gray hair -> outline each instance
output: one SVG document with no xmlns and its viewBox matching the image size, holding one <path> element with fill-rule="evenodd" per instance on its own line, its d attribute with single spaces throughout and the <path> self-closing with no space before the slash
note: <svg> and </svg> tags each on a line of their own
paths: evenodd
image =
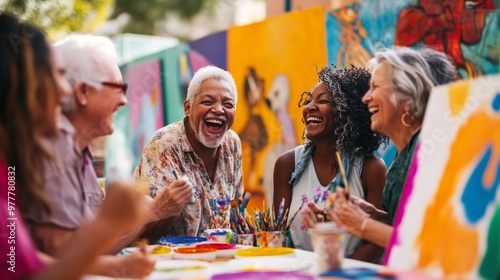
<svg viewBox="0 0 500 280">
<path fill-rule="evenodd" d="M 372 69 L 382 63 L 387 63 L 391 68 L 391 80 L 394 86 L 394 95 L 397 100 L 404 101 L 410 108 L 409 112 L 417 118 L 422 119 L 424 115 L 428 99 L 433 86 L 436 84 L 426 59 L 418 51 L 405 47 L 391 47 L 393 48 L 380 50 L 375 55 L 370 61 L 370 66 Z"/>
<path fill-rule="evenodd" d="M 235 103 L 236 105 L 238 96 L 235 81 L 230 73 L 222 69 L 212 65 L 210 65 L 199 69 L 194 75 L 189 84 L 187 91 L 187 95 L 186 100 L 188 100 L 190 105 L 192 105 L 195 98 L 200 92 L 201 86 L 203 82 L 209 79 L 213 79 L 226 81 L 229 85 L 231 90 L 235 96 Z"/>
<path fill-rule="evenodd" d="M 444 53 L 427 47 L 423 47 L 418 50 L 427 62 L 430 68 L 436 86 L 447 84 L 456 80 L 458 76 L 458 74 L 454 65 L 450 58 Z"/>
<path fill-rule="evenodd" d="M 73 88 L 78 83 L 83 82 L 97 89 L 101 88 L 100 80 L 107 75 L 107 70 L 112 65 L 117 65 L 117 55 L 115 47 L 111 40 L 105 37 L 87 34 L 73 34 L 57 42 L 53 45 L 59 68 L 64 69 L 65 73 L 64 75 Z M 75 96 L 71 95 L 63 105 L 62 109 L 64 113 L 69 113 L 73 111 L 75 107 Z"/>
</svg>

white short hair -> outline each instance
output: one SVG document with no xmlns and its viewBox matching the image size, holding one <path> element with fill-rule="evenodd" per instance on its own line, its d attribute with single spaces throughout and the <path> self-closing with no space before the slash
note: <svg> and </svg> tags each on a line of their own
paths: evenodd
<svg viewBox="0 0 500 280">
<path fill-rule="evenodd" d="M 238 96 L 235 81 L 230 73 L 222 69 L 212 65 L 210 65 L 199 69 L 194 75 L 189 84 L 187 91 L 187 95 L 186 100 L 188 100 L 191 106 L 196 96 L 200 93 L 200 89 L 203 82 L 209 79 L 213 79 L 226 81 L 229 85 L 231 90 L 234 94 L 235 98 L 235 103 L 236 105 Z"/>
<path fill-rule="evenodd" d="M 109 67 L 105 65 L 113 66 L 117 66 L 117 53 L 114 45 L 111 40 L 105 37 L 88 34 L 73 34 L 57 42 L 53 46 L 59 68 L 64 69 L 66 78 L 72 86 L 78 83 L 83 82 L 97 89 L 102 87 L 100 81 L 107 76 Z M 67 104 L 63 104 L 63 112 L 73 111 L 75 102 L 73 95 L 68 98 Z"/>
</svg>

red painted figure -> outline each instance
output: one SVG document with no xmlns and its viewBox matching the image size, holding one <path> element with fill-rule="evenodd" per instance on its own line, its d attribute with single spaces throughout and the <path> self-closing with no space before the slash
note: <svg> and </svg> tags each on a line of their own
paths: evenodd
<svg viewBox="0 0 500 280">
<path fill-rule="evenodd" d="M 396 28 L 396 32 L 395 45 L 411 46 L 419 42 L 443 52 L 447 53 L 454 61 L 457 67 L 466 70 L 471 78 L 479 74 L 472 62 L 465 59 L 462 54 L 461 43 L 472 45 L 478 43 L 481 39 L 482 33 L 485 23 L 486 14 L 494 9 L 493 0 L 475 0 L 471 1 L 459 0 L 419 0 L 419 6 L 407 7 L 402 10 L 399 16 Z"/>
</svg>

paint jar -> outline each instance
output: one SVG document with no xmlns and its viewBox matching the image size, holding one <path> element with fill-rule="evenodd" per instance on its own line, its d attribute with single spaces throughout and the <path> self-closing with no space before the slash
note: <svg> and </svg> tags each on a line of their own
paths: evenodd
<svg viewBox="0 0 500 280">
<path fill-rule="evenodd" d="M 346 237 L 345 230 L 339 227 L 333 222 L 327 222 L 323 223 L 317 223 L 314 228 L 307 229 L 311 238 L 314 250 L 315 251 L 318 263 L 318 272 L 323 273 L 332 270 L 341 268 L 345 249 L 345 239 Z"/>
<path fill-rule="evenodd" d="M 239 244 L 249 246 L 254 246 L 254 234 L 237 234 L 237 244 Z"/>
<path fill-rule="evenodd" d="M 262 231 L 260 232 L 255 232 L 256 245 L 263 248 L 270 247 L 289 247 L 289 240 L 288 236 L 287 231 Z"/>
<path fill-rule="evenodd" d="M 219 229 L 208 229 L 204 231 L 207 239 L 210 242 L 226 243 L 230 243 L 235 244 L 236 242 L 236 236 L 235 232 L 230 229 L 225 228 L 221 228 Z"/>
<path fill-rule="evenodd" d="M 159 244 L 171 247 L 184 247 L 191 246 L 194 244 L 207 241 L 207 238 L 203 237 L 185 236 L 167 236 L 162 238 L 159 240 Z M 140 246 L 135 244 L 134 244 L 134 246 Z"/>
</svg>

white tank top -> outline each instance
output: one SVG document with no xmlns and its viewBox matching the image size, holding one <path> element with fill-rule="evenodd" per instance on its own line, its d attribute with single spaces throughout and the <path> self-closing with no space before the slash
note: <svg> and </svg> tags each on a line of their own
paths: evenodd
<svg viewBox="0 0 500 280">
<path fill-rule="evenodd" d="M 324 203 L 324 192 L 327 191 L 327 186 L 322 186 L 317 176 L 311 156 L 305 168 L 292 190 L 292 199 L 289 212 L 289 220 L 304 201 L 304 207 L 306 207 L 307 203 L 314 200 L 314 196 L 319 194 L 321 196 L 319 200 L 319 207 L 322 207 Z M 313 251 L 311 240 L 308 233 L 302 223 L 302 214 L 299 212 L 290 227 L 291 238 L 295 248 L 309 251 Z M 365 199 L 365 195 L 362 187 L 361 176 L 363 162 L 363 158 L 357 156 L 354 160 L 348 181 L 350 189 L 352 195 Z M 347 233 L 345 256 L 348 257 L 357 249 L 362 240 Z M 304 150 L 304 145 L 300 145 L 295 148 L 295 165 Z"/>
</svg>

